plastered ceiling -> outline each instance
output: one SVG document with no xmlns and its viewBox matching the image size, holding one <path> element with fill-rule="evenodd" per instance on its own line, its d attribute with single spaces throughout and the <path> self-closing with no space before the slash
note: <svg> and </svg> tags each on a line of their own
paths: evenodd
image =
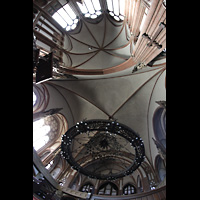
<svg viewBox="0 0 200 200">
<path fill-rule="evenodd" d="M 152 67 L 147 66 L 133 73 L 133 65 L 123 70 L 117 70 L 105 75 L 74 75 L 79 79 L 64 79 L 47 81 L 45 84 L 50 94 L 49 103 L 46 109 L 55 108 L 63 108 L 61 112 L 66 118 L 69 124 L 69 128 L 76 123 L 85 119 L 113 119 L 128 126 L 140 135 L 144 142 L 146 158 L 154 167 L 154 159 L 157 154 L 157 150 L 152 138 L 154 135 L 152 120 L 155 110 L 159 106 L 155 101 L 166 100 L 166 90 L 165 83 L 166 71 L 165 58 L 154 63 Z M 124 22 L 116 23 L 110 21 L 109 16 L 104 13 L 102 19 L 95 23 L 91 23 L 86 20 L 83 20 L 80 28 L 73 33 L 65 35 L 64 46 L 65 52 L 63 59 L 65 66 L 80 69 L 91 69 L 95 70 L 111 68 L 131 60 L 131 53 L 134 47 L 133 39 L 130 34 L 128 27 Z"/>
<path fill-rule="evenodd" d="M 94 24 L 86 21 L 82 21 L 80 32 L 72 34 L 66 35 L 66 39 L 64 44 L 64 48 L 69 50 L 65 53 L 69 56 L 64 56 L 64 60 L 65 66 L 69 67 L 70 66 L 74 68 L 81 69 L 106 69 L 120 64 L 128 60 L 131 56 L 131 50 L 133 46 L 132 40 L 130 40 L 130 34 L 128 29 L 126 23 L 122 22 L 114 23 L 109 20 L 110 16 L 105 15 L 100 21 Z"/>
<path fill-rule="evenodd" d="M 70 80 L 64 80 L 50 81 L 45 84 L 52 95 L 50 99 L 50 106 L 63 107 L 62 113 L 65 113 L 69 123 L 69 127 L 80 121 L 87 119 L 109 119 L 111 118 L 120 122 L 128 126 L 138 133 L 144 141 L 146 155 L 149 161 L 153 164 L 154 157 L 157 152 L 155 145 L 152 140 L 154 136 L 152 124 L 152 119 L 154 112 L 159 105 L 154 101 L 164 100 L 166 99 L 165 88 L 165 67 L 160 67 L 150 68 L 146 69 L 137 72 L 137 73 L 121 76 L 107 78 L 103 78 Z"/>
</svg>

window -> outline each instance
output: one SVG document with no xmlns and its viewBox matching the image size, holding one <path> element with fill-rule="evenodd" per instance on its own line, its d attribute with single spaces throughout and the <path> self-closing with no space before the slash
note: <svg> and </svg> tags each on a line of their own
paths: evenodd
<svg viewBox="0 0 200 200">
<path fill-rule="evenodd" d="M 117 21 L 124 20 L 124 16 L 125 2 L 124 0 L 106 0 L 107 2 L 108 11 L 111 16 Z"/>
<path fill-rule="evenodd" d="M 53 170 L 51 173 L 52 176 L 55 180 L 57 178 L 61 171 L 62 170 L 58 167 L 57 167 L 54 169 Z"/>
<path fill-rule="evenodd" d="M 56 115 L 54 116 L 49 115 L 49 116 L 42 118 L 33 122 L 33 145 L 36 151 L 43 147 L 45 145 L 49 142 L 49 143 L 56 139 L 56 138 L 58 134 L 57 132 L 59 127 L 58 123 L 56 119 Z"/>
<path fill-rule="evenodd" d="M 104 184 L 99 188 L 98 193 L 98 194 L 103 195 L 117 195 L 118 193 L 118 189 L 116 185 L 113 183 L 109 182 Z"/>
<path fill-rule="evenodd" d="M 155 136 L 157 141 L 165 148 L 166 148 L 166 110 L 162 107 L 158 107 L 155 112 L 153 118 L 153 127 Z"/>
<path fill-rule="evenodd" d="M 63 6 L 55 12 L 52 16 L 62 27 L 66 29 L 66 31 L 69 31 L 75 29 L 79 20 L 78 18 L 72 9 L 69 5 L 70 4 L 66 4 Z"/>
<path fill-rule="evenodd" d="M 79 190 L 83 192 L 91 193 L 94 188 L 94 186 L 90 183 L 88 183 L 83 186 L 81 186 L 83 187 Z"/>
<path fill-rule="evenodd" d="M 128 195 L 136 193 L 136 189 L 135 188 L 132 184 L 129 184 L 125 185 L 123 189 L 123 193 L 124 195 Z"/>
<path fill-rule="evenodd" d="M 33 94 L 33 107 L 35 105 L 37 100 L 37 97 L 34 91 Z"/>
<path fill-rule="evenodd" d="M 88 18 L 94 19 L 97 18 L 100 14 L 101 16 L 102 11 L 101 13 L 101 7 L 99 1 L 100 0 L 84 0 L 83 3 L 81 3 L 77 2 L 77 4 L 81 11 L 87 19 Z"/>
<path fill-rule="evenodd" d="M 49 140 L 49 136 L 46 134 L 48 134 L 50 130 L 50 126 L 49 125 L 45 125 L 44 120 L 45 119 L 41 119 L 39 120 L 38 120 L 34 122 L 33 123 L 33 145 L 36 151 L 46 144 Z"/>
<path fill-rule="evenodd" d="M 139 174 L 137 177 L 137 186 L 140 191 L 143 192 L 143 188 L 140 176 Z"/>
<path fill-rule="evenodd" d="M 166 169 L 165 164 L 163 160 L 160 156 L 161 155 L 158 155 L 155 160 L 156 166 L 156 170 L 159 176 L 161 182 L 162 181 L 163 181 L 166 175 Z"/>
<path fill-rule="evenodd" d="M 33 113 L 40 112 L 44 110 L 45 110 L 46 107 L 48 103 L 49 98 L 49 94 L 47 88 L 42 84 L 37 84 L 39 85 L 34 84 L 33 87 Z"/>
<path fill-rule="evenodd" d="M 46 164 L 48 165 L 44 168 L 48 169 L 53 165 L 54 161 L 55 160 L 51 160 L 49 164 Z"/>
</svg>

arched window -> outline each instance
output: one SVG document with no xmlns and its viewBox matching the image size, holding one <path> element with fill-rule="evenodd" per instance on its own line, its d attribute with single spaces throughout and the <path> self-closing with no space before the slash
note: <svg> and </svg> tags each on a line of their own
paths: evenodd
<svg viewBox="0 0 200 200">
<path fill-rule="evenodd" d="M 36 151 L 41 151 L 41 149 L 47 148 L 47 147 L 52 145 L 55 144 L 56 140 L 61 140 L 60 137 L 66 130 L 67 129 L 66 124 L 67 123 L 62 116 L 63 115 L 57 114 L 53 114 L 55 115 L 50 115 L 40 119 L 33 122 L 33 145 Z M 62 131 L 61 129 L 62 127 Z"/>
<path fill-rule="evenodd" d="M 48 164 L 46 163 L 48 162 L 43 162 L 43 165 L 44 163 L 46 169 L 48 170 L 51 175 L 55 180 L 59 180 L 61 184 L 62 183 L 65 181 L 60 181 L 62 178 L 62 174 L 63 170 L 67 169 L 66 168 L 65 161 L 61 156 L 59 153 L 55 155 L 52 155 L 50 160 Z"/>
<path fill-rule="evenodd" d="M 101 186 L 100 187 L 98 191 L 98 194 L 103 195 L 117 195 L 118 194 L 118 190 L 117 186 L 113 183 L 112 182 L 108 182 L 106 183 L 105 183 Z"/>
<path fill-rule="evenodd" d="M 47 88 L 42 84 L 37 84 L 39 85 L 34 84 L 33 87 L 33 113 L 44 111 L 47 106 L 49 99 L 49 94 Z"/>
<path fill-rule="evenodd" d="M 57 178 L 61 171 L 62 170 L 58 167 L 57 167 L 53 169 L 51 173 L 52 176 L 55 180 Z"/>
<path fill-rule="evenodd" d="M 92 192 L 94 188 L 94 187 L 91 183 L 87 183 L 85 184 L 81 187 L 80 191 L 89 193 L 93 193 Z"/>
<path fill-rule="evenodd" d="M 33 145 L 36 151 L 38 150 L 45 145 L 49 141 L 49 137 L 48 133 L 49 133 L 51 128 L 50 127 L 50 126 L 45 123 L 47 121 L 43 118 L 33 122 Z"/>
<path fill-rule="evenodd" d="M 143 192 L 143 188 L 140 176 L 139 174 L 137 177 L 137 187 L 139 188 L 140 192 Z"/>
<path fill-rule="evenodd" d="M 37 99 L 37 97 L 34 91 L 33 92 L 33 107 L 36 103 Z"/>
<path fill-rule="evenodd" d="M 107 1 L 107 5 L 109 14 L 110 15 L 117 21 L 125 20 L 124 19 L 124 14 L 125 4 L 125 0 L 105 0 Z"/>
<path fill-rule="evenodd" d="M 100 0 L 84 0 L 83 3 L 81 3 L 77 2 L 77 4 L 84 16 L 84 17 L 94 19 L 98 17 L 98 16 L 102 14 L 101 7 L 99 1 Z"/>
<path fill-rule="evenodd" d="M 64 4 L 57 2 L 56 4 L 51 6 L 54 13 L 52 16 L 62 27 L 68 31 L 75 29 L 78 23 L 79 19 L 78 17 L 68 3 L 65 2 Z"/>
<path fill-rule="evenodd" d="M 153 127 L 156 140 L 165 148 L 166 148 L 166 111 L 163 107 L 159 107 L 155 112 L 153 118 Z"/>
<path fill-rule="evenodd" d="M 123 189 L 123 193 L 124 195 L 128 195 L 136 193 L 136 188 L 131 184 L 126 184 Z"/>
<path fill-rule="evenodd" d="M 156 168 L 157 173 L 158 173 L 159 178 L 161 182 L 163 181 L 166 175 L 166 169 L 163 159 L 159 156 L 161 155 L 158 155 L 155 160 Z"/>
</svg>

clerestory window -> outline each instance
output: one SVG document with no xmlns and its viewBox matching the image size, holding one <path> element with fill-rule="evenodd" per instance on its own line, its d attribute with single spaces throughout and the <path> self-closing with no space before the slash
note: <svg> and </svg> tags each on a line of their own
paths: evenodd
<svg viewBox="0 0 200 200">
<path fill-rule="evenodd" d="M 78 17 L 72 9 L 69 4 L 66 4 L 63 6 L 55 12 L 52 16 L 62 27 L 68 31 L 75 29 L 77 25 L 79 20 Z"/>
<path fill-rule="evenodd" d="M 157 155 L 155 161 L 156 166 L 156 170 L 159 176 L 160 181 L 163 181 L 166 175 L 166 169 L 165 164 L 163 160 L 160 156 L 161 155 Z"/>
<path fill-rule="evenodd" d="M 106 0 L 109 14 L 110 15 L 117 21 L 119 21 L 124 20 L 124 16 L 125 4 L 125 0 Z"/>
<path fill-rule="evenodd" d="M 98 193 L 100 195 L 118 195 L 118 190 L 117 186 L 113 183 L 112 182 L 108 182 L 104 184 L 99 188 Z"/>
<path fill-rule="evenodd" d="M 166 110 L 162 107 L 158 107 L 155 112 L 153 118 L 153 125 L 154 133 L 156 140 L 160 142 L 165 149 L 166 147 Z"/>
<path fill-rule="evenodd" d="M 77 4 L 84 16 L 84 17 L 94 19 L 98 17 L 98 16 L 102 14 L 101 8 L 99 0 L 84 0 L 83 3 L 81 3 L 77 2 Z"/>
<path fill-rule="evenodd" d="M 90 192 L 91 193 L 93 191 L 94 187 L 91 183 L 88 183 L 83 186 L 82 187 L 80 190 L 80 191 L 89 193 Z"/>
<path fill-rule="evenodd" d="M 124 195 L 128 195 L 136 193 L 136 189 L 135 188 L 132 184 L 129 184 L 125 185 L 123 189 L 123 193 Z"/>
<path fill-rule="evenodd" d="M 38 120 L 34 122 L 33 123 L 33 145 L 36 151 L 45 145 L 49 140 L 49 136 L 46 134 L 48 134 L 50 130 L 50 126 L 49 125 L 45 125 L 45 123 L 44 119 L 39 119 L 41 120 Z"/>
<path fill-rule="evenodd" d="M 56 115 L 55 117 L 50 115 L 40 119 L 33 122 L 33 145 L 35 150 L 40 152 L 43 147 L 46 147 L 51 144 L 51 142 L 55 140 L 58 134 L 58 130 L 59 126 L 57 121 L 56 119 Z"/>
<path fill-rule="evenodd" d="M 37 99 L 37 97 L 34 91 L 33 92 L 33 107 L 36 103 Z"/>
</svg>

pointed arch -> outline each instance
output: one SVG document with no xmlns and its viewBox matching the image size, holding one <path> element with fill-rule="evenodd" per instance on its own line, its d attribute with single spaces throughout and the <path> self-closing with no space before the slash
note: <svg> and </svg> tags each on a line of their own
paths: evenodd
<svg viewBox="0 0 200 200">
<path fill-rule="evenodd" d="M 44 111 L 47 106 L 49 101 L 49 94 L 47 89 L 44 84 L 37 84 L 39 85 L 33 84 L 33 113 Z"/>
<path fill-rule="evenodd" d="M 129 195 L 137 193 L 136 192 L 136 188 L 133 184 L 129 183 L 127 183 L 123 188 L 123 195 Z"/>
<path fill-rule="evenodd" d="M 52 153 L 54 153 L 58 150 L 61 143 L 61 136 L 67 131 L 68 127 L 68 123 L 66 119 L 62 114 L 58 113 L 56 114 L 50 115 L 33 122 L 33 145 L 38 154 L 42 159 L 43 164 L 48 163 L 52 160 Z"/>
<path fill-rule="evenodd" d="M 156 172 L 158 176 L 160 182 L 162 182 L 164 179 L 166 175 L 166 168 L 165 164 L 163 160 L 160 156 L 161 155 L 157 155 L 155 159 L 155 166 Z"/>
<path fill-rule="evenodd" d="M 112 182 L 106 182 L 102 184 L 99 188 L 97 194 L 104 195 L 118 195 L 118 189 L 117 185 L 116 185 Z"/>
<path fill-rule="evenodd" d="M 90 182 L 85 182 L 87 183 L 84 183 L 81 187 L 79 191 L 90 193 L 92 193 L 94 189 L 94 185 Z"/>
<path fill-rule="evenodd" d="M 166 111 L 163 107 L 159 106 L 155 111 L 153 117 L 153 125 L 154 135 L 157 141 L 161 144 L 164 149 L 166 149 Z"/>
</svg>

